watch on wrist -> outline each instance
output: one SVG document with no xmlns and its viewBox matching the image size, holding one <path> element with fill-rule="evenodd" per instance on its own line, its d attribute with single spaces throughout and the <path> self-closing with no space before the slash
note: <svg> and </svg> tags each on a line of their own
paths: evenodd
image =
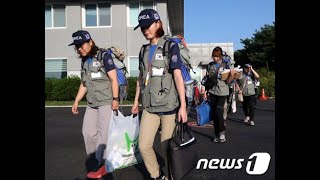
<svg viewBox="0 0 320 180">
<path fill-rule="evenodd" d="M 118 97 L 113 97 L 113 100 L 120 101 L 120 98 Z"/>
</svg>

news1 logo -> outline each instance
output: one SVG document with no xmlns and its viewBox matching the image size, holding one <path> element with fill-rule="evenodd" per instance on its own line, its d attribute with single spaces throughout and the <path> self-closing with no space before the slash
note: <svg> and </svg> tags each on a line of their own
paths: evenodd
<svg viewBox="0 0 320 180">
<path fill-rule="evenodd" d="M 261 175 L 265 173 L 268 169 L 270 162 L 271 157 L 269 153 L 263 152 L 257 152 L 252 154 L 251 154 L 247 161 L 246 168 L 246 172 L 251 175 Z M 208 169 L 206 168 L 213 169 L 240 169 L 244 166 L 242 166 L 245 161 L 245 159 L 211 159 L 209 160 L 204 158 L 199 160 L 197 164 L 196 169 L 200 169 L 202 166 L 202 169 Z"/>
</svg>

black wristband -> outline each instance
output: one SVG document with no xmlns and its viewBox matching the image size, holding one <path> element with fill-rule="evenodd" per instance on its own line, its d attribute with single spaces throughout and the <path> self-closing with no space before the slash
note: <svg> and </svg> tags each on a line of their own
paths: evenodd
<svg viewBox="0 0 320 180">
<path fill-rule="evenodd" d="M 120 98 L 118 97 L 113 97 L 113 100 L 120 101 Z"/>
</svg>

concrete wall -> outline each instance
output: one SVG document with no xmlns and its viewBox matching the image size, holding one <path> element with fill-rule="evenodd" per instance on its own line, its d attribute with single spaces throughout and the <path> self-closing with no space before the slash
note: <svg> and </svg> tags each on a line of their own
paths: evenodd
<svg viewBox="0 0 320 180">
<path fill-rule="evenodd" d="M 190 52 L 191 59 L 191 63 L 193 67 L 198 67 L 202 69 L 201 72 L 201 77 L 205 76 L 206 66 L 202 66 L 201 64 L 208 64 L 208 62 L 212 61 L 211 57 L 212 51 L 216 46 L 220 46 L 224 52 L 225 51 L 233 60 L 234 58 L 234 52 L 233 43 L 201 43 L 197 44 L 187 44 L 188 48 Z"/>
</svg>

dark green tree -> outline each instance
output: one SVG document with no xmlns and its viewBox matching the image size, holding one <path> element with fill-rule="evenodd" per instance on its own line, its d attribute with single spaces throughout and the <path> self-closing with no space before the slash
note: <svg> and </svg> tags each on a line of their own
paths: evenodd
<svg viewBox="0 0 320 180">
<path fill-rule="evenodd" d="M 235 52 L 235 59 L 237 63 L 238 64 L 242 65 L 245 63 L 249 63 L 249 62 L 257 68 L 266 67 L 268 71 L 269 70 L 274 70 L 275 68 L 275 23 L 274 21 L 272 25 L 265 25 L 258 31 L 256 30 L 252 38 L 240 39 L 240 43 L 244 44 L 244 48 Z"/>
</svg>

